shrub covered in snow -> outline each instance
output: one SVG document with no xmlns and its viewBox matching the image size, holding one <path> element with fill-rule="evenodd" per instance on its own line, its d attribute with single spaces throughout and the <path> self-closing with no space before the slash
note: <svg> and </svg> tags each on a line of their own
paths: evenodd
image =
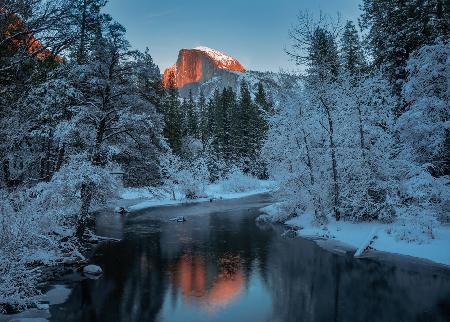
<svg viewBox="0 0 450 322">
<path fill-rule="evenodd" d="M 205 196 L 205 189 L 209 181 L 209 173 L 207 164 L 205 159 L 201 157 L 190 160 L 183 161 L 177 156 L 172 154 L 168 154 L 163 158 L 161 160 L 161 176 L 163 179 L 163 184 L 166 189 L 171 190 L 174 197 L 175 197 L 175 190 L 179 190 L 185 198 L 190 199 L 200 198 Z"/>
<path fill-rule="evenodd" d="M 225 178 L 220 183 L 224 191 L 231 192 L 242 192 L 252 190 L 260 187 L 260 181 L 254 177 L 243 173 L 242 170 L 234 166 L 229 172 Z"/>
<path fill-rule="evenodd" d="M 265 207 L 261 209 L 260 209 L 263 214 L 258 217 L 257 220 L 259 222 L 278 222 L 283 223 L 291 217 L 292 213 L 290 213 L 290 209 L 285 207 L 284 207 L 282 203 L 277 203 Z"/>
<path fill-rule="evenodd" d="M 413 159 L 421 163 L 429 163 L 438 175 L 446 165 L 444 160 L 448 159 L 450 153 L 448 147 L 445 147 L 445 142 L 448 138 L 450 127 L 450 60 L 449 56 L 450 50 L 450 40 L 441 40 L 432 45 L 424 46 L 414 53 L 409 60 L 407 66 L 408 78 L 403 90 L 403 96 L 409 105 L 408 110 L 400 116 L 397 122 L 397 128 L 402 143 L 411 146 L 414 150 Z"/>
<path fill-rule="evenodd" d="M 0 190 L 0 303 L 8 303 L 19 308 L 27 305 L 34 301 L 39 292 L 36 287 L 39 274 L 39 270 L 42 265 L 50 265 L 60 261 L 63 257 L 76 258 L 83 258 L 78 249 L 78 242 L 74 235 L 77 221 L 81 220 L 80 215 L 80 210 L 82 206 L 81 193 L 81 185 L 89 179 L 91 189 L 92 205 L 99 205 L 114 197 L 120 183 L 107 169 L 94 166 L 89 162 L 84 162 L 82 158 L 75 158 L 62 167 L 61 171 L 55 174 L 50 182 L 42 182 L 31 188 L 17 190 L 11 193 Z"/>
</svg>

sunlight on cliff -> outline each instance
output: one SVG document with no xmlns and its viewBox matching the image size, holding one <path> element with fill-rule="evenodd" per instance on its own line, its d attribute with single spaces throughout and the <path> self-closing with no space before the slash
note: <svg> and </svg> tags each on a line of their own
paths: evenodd
<svg viewBox="0 0 450 322">
<path fill-rule="evenodd" d="M 245 69 L 238 60 L 222 52 L 205 47 L 197 47 L 193 49 L 181 49 L 178 58 L 177 63 L 167 68 L 164 72 L 162 81 L 165 88 L 170 87 L 170 76 L 172 72 L 175 77 L 175 87 L 181 88 L 189 84 L 210 80 L 218 70 L 225 70 L 237 72 L 245 72 Z"/>
</svg>

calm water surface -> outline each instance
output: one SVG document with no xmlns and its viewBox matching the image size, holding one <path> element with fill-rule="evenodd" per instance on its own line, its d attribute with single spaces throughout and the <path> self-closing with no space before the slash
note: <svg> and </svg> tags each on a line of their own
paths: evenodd
<svg viewBox="0 0 450 322">
<path fill-rule="evenodd" d="M 130 321 L 191 322 L 214 321 L 241 322 L 342 321 L 450 321 L 450 270 L 405 260 L 353 259 L 350 253 L 332 253 L 317 246 L 314 242 L 302 239 L 285 239 L 280 236 L 281 227 L 257 224 L 258 208 L 267 201 L 267 197 L 259 196 L 237 201 L 219 201 L 212 204 L 154 208 L 123 218 L 106 214 L 98 217 L 97 230 L 99 234 L 124 238 L 119 242 L 108 242 L 98 247 L 92 261 L 103 268 L 104 274 L 97 280 L 85 279 L 72 285 L 73 289 L 67 301 L 50 307 L 51 321 L 69 322 L 74 321 Z M 168 219 L 178 215 L 186 215 L 186 223 L 174 223 Z"/>
</svg>

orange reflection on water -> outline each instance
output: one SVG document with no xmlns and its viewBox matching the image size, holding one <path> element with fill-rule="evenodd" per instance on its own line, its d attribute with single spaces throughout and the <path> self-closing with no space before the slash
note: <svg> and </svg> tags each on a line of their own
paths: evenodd
<svg viewBox="0 0 450 322">
<path fill-rule="evenodd" d="M 181 289 L 183 294 L 186 298 L 195 297 L 201 297 L 205 296 L 206 290 L 206 285 L 205 264 L 202 258 L 198 256 L 194 257 L 189 257 L 188 255 L 184 255 L 180 260 L 177 266 L 177 277 L 175 283 Z"/>
<path fill-rule="evenodd" d="M 196 300 L 200 302 L 210 310 L 218 307 L 227 305 L 239 295 L 245 283 L 245 278 L 241 268 L 239 256 L 225 255 L 220 258 L 217 265 L 212 264 L 208 265 L 202 257 L 197 255 L 183 255 L 175 265 L 172 277 L 173 283 L 180 289 L 185 300 L 188 301 Z"/>
</svg>

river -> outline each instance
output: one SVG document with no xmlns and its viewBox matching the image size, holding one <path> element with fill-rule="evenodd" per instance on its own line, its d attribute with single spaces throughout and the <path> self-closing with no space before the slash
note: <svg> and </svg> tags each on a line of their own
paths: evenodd
<svg viewBox="0 0 450 322">
<path fill-rule="evenodd" d="M 450 321 L 450 269 L 394 256 L 372 256 L 354 260 L 351 252 L 343 250 L 332 252 L 319 246 L 313 241 L 300 238 L 283 238 L 281 226 L 256 223 L 255 219 L 259 214 L 259 208 L 269 201 L 269 196 L 261 195 L 243 199 L 190 205 L 152 208 L 125 217 L 104 213 L 98 216 L 96 227 L 99 234 L 123 239 L 118 242 L 106 242 L 98 246 L 91 261 L 102 267 L 105 273 L 98 279 L 84 279 L 66 284 L 73 289 L 64 303 L 50 306 L 51 321 L 69 322 L 76 321 L 90 322 L 135 321 L 181 322 L 224 321 L 228 322 L 361 321 Z M 182 224 L 168 220 L 180 215 L 186 216 L 187 221 Z"/>
</svg>

